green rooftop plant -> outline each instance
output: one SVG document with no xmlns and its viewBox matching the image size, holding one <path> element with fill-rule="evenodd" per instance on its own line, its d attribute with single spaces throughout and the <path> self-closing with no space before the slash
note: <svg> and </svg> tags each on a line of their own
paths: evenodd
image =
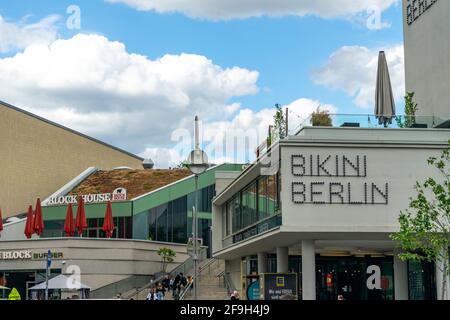
<svg viewBox="0 0 450 320">
<path fill-rule="evenodd" d="M 402 117 L 400 116 L 395 117 L 398 127 L 403 128 L 411 128 L 416 122 L 416 118 L 415 118 L 417 110 L 418 110 L 418 104 L 413 100 L 415 93 L 413 92 L 407 92 L 407 93 L 404 98 L 405 98 L 405 112 L 404 121 L 402 121 Z"/>
<path fill-rule="evenodd" d="M 328 111 L 326 110 L 320 110 L 320 106 L 312 113 L 310 121 L 313 127 L 314 126 L 322 126 L 331 127 L 332 125 L 332 120 L 330 115 Z"/>
</svg>

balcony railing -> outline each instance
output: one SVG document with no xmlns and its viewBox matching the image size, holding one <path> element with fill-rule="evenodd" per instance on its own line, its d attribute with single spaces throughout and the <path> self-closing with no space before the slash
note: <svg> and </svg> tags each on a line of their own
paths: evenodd
<svg viewBox="0 0 450 320">
<path fill-rule="evenodd" d="M 319 126 L 353 128 L 378 128 L 382 129 L 389 128 L 396 128 L 394 129 L 405 128 L 413 129 L 422 128 L 450 128 L 450 118 L 431 116 L 412 116 L 398 115 L 391 118 L 389 122 L 385 124 L 379 121 L 375 115 L 353 114 L 329 114 L 330 122 L 332 123 L 325 123 L 328 121 L 317 121 L 312 115 L 305 119 L 297 126 L 289 131 L 289 135 L 297 135 L 304 127 Z"/>
</svg>

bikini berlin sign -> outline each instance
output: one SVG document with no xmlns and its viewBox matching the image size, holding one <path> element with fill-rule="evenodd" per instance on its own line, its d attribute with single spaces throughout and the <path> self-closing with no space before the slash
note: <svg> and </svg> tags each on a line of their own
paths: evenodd
<svg viewBox="0 0 450 320">
<path fill-rule="evenodd" d="M 127 190 L 124 188 L 116 188 L 112 193 L 94 194 L 82 195 L 84 203 L 97 203 L 111 201 L 127 201 Z M 76 205 L 77 201 L 77 195 L 65 195 L 67 196 L 62 196 L 49 198 L 47 205 L 62 205 L 71 203 Z"/>
<path fill-rule="evenodd" d="M 300 154 L 291 155 L 290 161 L 291 171 L 294 178 L 291 184 L 291 194 L 292 202 L 296 204 L 317 204 L 324 205 L 328 204 L 333 205 L 345 204 L 356 205 L 388 205 L 389 197 L 389 186 L 388 182 L 383 183 L 370 181 L 368 178 L 368 164 L 369 160 L 366 155 L 356 155 L 352 156 L 331 154 L 326 155 L 312 154 Z"/>
</svg>

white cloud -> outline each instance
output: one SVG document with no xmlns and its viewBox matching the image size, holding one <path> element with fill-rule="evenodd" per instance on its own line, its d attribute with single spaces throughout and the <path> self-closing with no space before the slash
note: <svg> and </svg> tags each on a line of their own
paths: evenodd
<svg viewBox="0 0 450 320">
<path fill-rule="evenodd" d="M 49 44 L 55 40 L 57 36 L 57 31 L 56 22 L 59 20 L 59 16 L 53 15 L 48 16 L 35 23 L 26 24 L 25 22 L 17 23 L 19 24 L 8 22 L 0 15 L 0 52 L 6 52 L 23 49 L 33 44 Z"/>
<path fill-rule="evenodd" d="M 400 1 L 398 0 L 287 0 L 182 0 L 105 0 L 111 3 L 122 3 L 141 11 L 154 11 L 160 13 L 168 13 L 177 12 L 182 13 L 190 17 L 212 20 L 245 19 L 243 18 L 266 16 L 300 16 L 313 15 L 325 18 L 344 17 L 354 16 L 362 13 L 370 17 L 375 7 L 379 13 Z"/>
<path fill-rule="evenodd" d="M 378 49 L 369 49 L 365 47 L 357 46 L 346 46 L 339 49 L 331 55 L 326 63 L 320 68 L 314 71 L 312 76 L 315 83 L 339 90 L 343 90 L 350 96 L 354 98 L 354 102 L 358 107 L 365 108 L 374 107 L 376 79 L 378 60 Z M 397 101 L 400 101 L 405 92 L 404 55 L 403 45 L 397 45 L 382 49 L 385 50 L 394 94 Z"/>
<path fill-rule="evenodd" d="M 208 155 L 211 161 L 217 164 L 227 162 L 244 163 L 254 161 L 256 148 L 267 138 L 269 125 L 273 125 L 274 119 L 275 107 L 261 109 L 257 111 L 246 108 L 240 108 L 236 114 L 230 119 L 223 117 L 223 120 L 200 122 L 201 146 Z M 178 143 L 172 148 L 149 148 L 140 155 L 146 157 L 150 157 L 155 160 L 156 165 L 175 166 L 185 159 L 188 153 L 192 148 L 192 138 L 189 132 L 176 132 L 171 138 Z M 318 108 L 329 111 L 331 113 L 337 113 L 337 108 L 333 105 L 321 103 L 320 101 L 303 98 L 294 101 L 282 107 L 285 113 L 287 107 L 289 110 L 290 134 L 295 133 L 299 126 L 306 121 L 307 126 L 311 124 L 308 121 L 310 114 Z"/>
<path fill-rule="evenodd" d="M 229 104 L 227 100 L 236 97 L 258 93 L 257 81 L 259 76 L 258 72 L 239 67 L 223 68 L 215 64 L 204 56 L 191 54 L 169 55 L 153 60 L 141 55 L 129 53 L 123 44 L 97 35 L 79 34 L 67 40 L 58 39 L 49 45 L 37 44 L 30 45 L 23 51 L 12 56 L 0 59 L 0 99 L 18 106 L 74 129 L 140 154 L 146 148 L 163 148 L 169 144 L 172 131 L 181 128 L 191 128 L 192 118 L 196 113 L 207 122 L 229 117 L 240 108 L 240 104 Z"/>
</svg>

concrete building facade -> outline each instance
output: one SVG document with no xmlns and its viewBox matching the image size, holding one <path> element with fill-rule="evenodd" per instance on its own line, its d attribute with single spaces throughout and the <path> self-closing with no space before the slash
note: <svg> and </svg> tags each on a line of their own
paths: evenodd
<svg viewBox="0 0 450 320">
<path fill-rule="evenodd" d="M 299 282 L 297 296 L 305 300 L 336 300 L 340 294 L 350 300 L 377 300 L 436 299 L 441 284 L 433 279 L 439 278 L 440 270 L 431 264 L 419 265 L 402 261 L 398 258 L 398 246 L 390 239 L 390 235 L 399 229 L 398 218 L 401 211 L 408 208 L 409 198 L 415 194 L 414 187 L 416 181 L 422 181 L 431 176 L 438 177 L 437 172 L 427 164 L 428 157 L 438 155 L 447 145 L 450 134 L 450 129 L 389 129 L 304 127 L 297 135 L 288 137 L 276 144 L 258 161 L 251 166 L 219 193 L 213 203 L 213 256 L 226 260 L 226 271 L 234 285 L 245 298 L 248 294 L 247 289 L 263 273 L 295 273 Z"/>
<path fill-rule="evenodd" d="M 450 96 L 449 84 L 450 80 L 450 29 L 447 24 L 450 14 L 450 1 L 444 0 L 403 0 L 403 12 L 404 34 L 406 91 L 416 93 L 414 98 L 418 105 L 417 115 L 449 118 L 450 114 L 449 100 Z"/>
</svg>

